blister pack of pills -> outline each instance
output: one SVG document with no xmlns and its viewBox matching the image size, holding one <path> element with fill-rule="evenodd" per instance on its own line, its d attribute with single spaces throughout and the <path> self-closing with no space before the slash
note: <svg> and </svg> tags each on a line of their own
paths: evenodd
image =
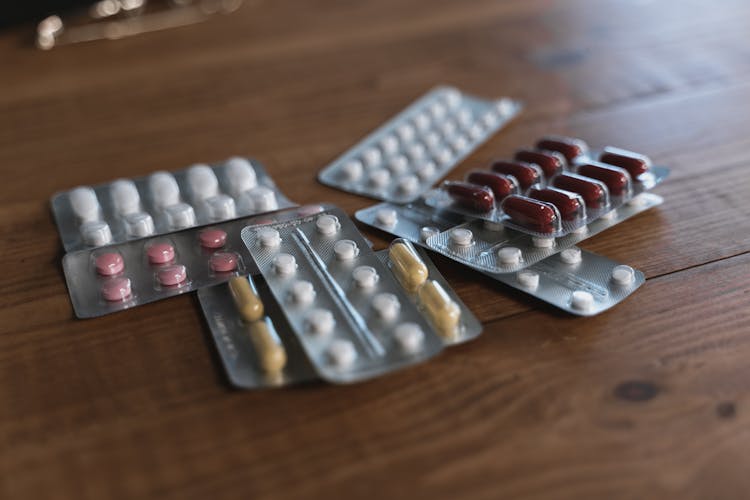
<svg viewBox="0 0 750 500">
<path fill-rule="evenodd" d="M 469 96 L 452 87 L 441 86 L 430 91 L 362 140 L 322 170 L 318 177 L 322 183 L 345 191 L 392 202 L 405 203 L 415 200 L 480 145 L 520 112 L 522 106 L 519 102 L 506 98 L 491 101 Z"/>
<path fill-rule="evenodd" d="M 236 275 L 252 274 L 256 271 L 239 236 L 242 228 L 249 224 L 257 224 L 265 221 L 293 219 L 323 210 L 321 205 L 308 205 L 280 210 L 272 214 L 262 214 L 206 226 L 192 228 L 154 237 L 128 241 L 103 247 L 70 252 L 63 257 L 63 267 L 71 300 L 78 318 L 96 317 L 221 283 Z"/>
<path fill-rule="evenodd" d="M 328 208 L 320 213 L 290 221 L 245 227 L 242 232 L 242 238 L 251 256 L 285 315 L 318 375 L 330 383 L 349 383 L 366 379 L 423 361 L 442 350 L 442 341 L 391 273 L 370 248 L 367 242 L 344 212 L 336 208 Z"/>
<path fill-rule="evenodd" d="M 294 205 L 280 191 L 258 161 L 235 157 L 213 166 L 198 164 L 176 172 L 157 171 L 147 176 L 131 179 L 120 179 L 93 187 L 83 186 L 53 195 L 51 203 L 60 236 L 66 252 L 165 234 L 190 227 L 219 222 Z"/>
</svg>

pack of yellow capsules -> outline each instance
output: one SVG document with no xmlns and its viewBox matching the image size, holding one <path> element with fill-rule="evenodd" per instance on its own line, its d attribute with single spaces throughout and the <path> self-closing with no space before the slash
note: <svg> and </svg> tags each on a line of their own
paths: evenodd
<svg viewBox="0 0 750 500">
<path fill-rule="evenodd" d="M 322 183 L 345 191 L 392 202 L 405 203 L 416 200 L 436 182 L 520 112 L 522 107 L 519 102 L 508 98 L 485 100 L 467 95 L 452 87 L 442 86 L 433 89 L 347 151 L 320 172 L 318 178 Z"/>
<path fill-rule="evenodd" d="M 326 206 L 322 212 L 292 220 L 245 227 L 242 231 L 242 238 L 253 260 L 278 303 L 283 304 L 282 310 L 318 375 L 325 380 L 335 383 L 350 383 L 370 378 L 423 361 L 440 352 L 443 342 L 407 292 L 387 266 L 380 260 L 346 214 L 338 208 Z"/>
<path fill-rule="evenodd" d="M 602 256 L 574 247 L 569 247 L 558 253 L 517 272 L 500 274 L 484 273 L 497 281 L 573 314 L 585 316 L 590 316 L 603 312 L 625 299 L 644 283 L 645 277 L 640 271 Z M 358 211 L 355 215 L 359 221 L 398 237 L 423 246 L 429 238 L 443 231 L 447 231 L 461 224 L 462 217 L 451 212 L 440 212 L 421 203 L 402 205 L 382 203 Z"/>
<path fill-rule="evenodd" d="M 594 161 L 585 143 L 579 139 L 552 136 L 540 139 L 536 149 L 519 150 L 512 161 L 495 161 L 491 171 L 471 171 L 463 182 L 447 181 L 439 188 L 425 195 L 425 203 L 437 210 L 455 212 L 470 218 L 469 222 L 434 235 L 426 241 L 428 247 L 462 263 L 490 273 L 514 272 L 563 250 L 634 215 L 663 202 L 662 198 L 648 191 L 664 179 L 670 171 L 663 167 L 654 167 L 648 158 L 640 154 L 609 147 L 602 150 L 598 161 Z"/>
<path fill-rule="evenodd" d="M 229 220 L 292 205 L 278 189 L 258 161 L 235 157 L 217 165 L 198 164 L 173 173 L 159 171 L 147 176 L 133 179 L 121 179 L 93 187 L 81 186 L 69 191 L 57 193 L 51 198 L 52 209 L 65 250 L 70 251 L 96 247 L 164 234 L 190 227 Z"/>
</svg>

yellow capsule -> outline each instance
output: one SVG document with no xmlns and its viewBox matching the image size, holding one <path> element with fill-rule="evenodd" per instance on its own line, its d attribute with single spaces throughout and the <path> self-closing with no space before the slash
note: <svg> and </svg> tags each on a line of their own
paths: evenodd
<svg viewBox="0 0 750 500">
<path fill-rule="evenodd" d="M 264 308 L 261 300 L 254 288 L 246 277 L 232 277 L 229 281 L 229 286 L 231 294 L 241 317 L 246 322 L 256 321 L 262 318 L 264 314 Z"/>
<path fill-rule="evenodd" d="M 389 258 L 391 263 L 391 267 L 400 283 L 408 292 L 412 293 L 425 283 L 428 277 L 428 269 L 412 246 L 404 242 L 396 242 L 389 247 Z"/>
<path fill-rule="evenodd" d="M 427 314 L 433 326 L 443 338 L 450 340 L 455 338 L 458 335 L 461 312 L 459 305 L 454 301 L 451 298 L 442 286 L 434 280 L 430 280 L 421 287 L 419 294 L 420 305 Z"/>
<path fill-rule="evenodd" d="M 286 353 L 282 343 L 269 320 L 268 319 L 261 321 L 255 321 L 249 324 L 249 334 L 261 366 L 265 373 L 274 374 L 281 372 L 285 366 L 287 359 Z"/>
</svg>

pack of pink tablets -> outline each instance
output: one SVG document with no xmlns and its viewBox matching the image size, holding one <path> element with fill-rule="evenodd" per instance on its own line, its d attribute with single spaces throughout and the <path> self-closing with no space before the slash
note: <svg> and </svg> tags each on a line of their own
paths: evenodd
<svg viewBox="0 0 750 500">
<path fill-rule="evenodd" d="M 244 158 L 234 157 L 215 165 L 197 164 L 176 172 L 157 171 L 147 176 L 131 179 L 120 179 L 94 187 L 82 186 L 53 195 L 51 202 L 54 215 L 65 250 L 70 251 L 97 247 L 165 234 L 191 227 L 220 222 L 293 205 L 280 191 L 258 162 Z"/>
<path fill-rule="evenodd" d="M 441 86 L 430 91 L 362 140 L 322 170 L 318 177 L 322 183 L 348 192 L 399 203 L 411 202 L 416 199 L 521 111 L 521 103 L 508 98 L 489 100 L 480 99 L 461 92 L 456 88 Z"/>
</svg>

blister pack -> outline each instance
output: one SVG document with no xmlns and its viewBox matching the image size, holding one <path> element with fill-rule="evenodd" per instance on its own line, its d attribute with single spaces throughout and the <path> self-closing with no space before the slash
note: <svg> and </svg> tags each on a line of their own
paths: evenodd
<svg viewBox="0 0 750 500">
<path fill-rule="evenodd" d="M 241 229 L 249 224 L 261 223 L 267 220 L 281 220 L 296 218 L 323 210 L 319 204 L 283 209 L 270 215 L 262 214 L 212 225 L 192 228 L 156 237 L 133 240 L 98 248 L 81 250 L 66 254 L 63 259 L 63 268 L 75 313 L 80 318 L 96 317 L 224 282 L 234 276 L 254 273 L 253 264 L 240 238 Z"/>
<path fill-rule="evenodd" d="M 101 246 L 168 233 L 191 227 L 220 222 L 294 205 L 280 191 L 258 161 L 235 157 L 213 166 L 198 164 L 176 172 L 157 171 L 147 176 L 132 179 L 120 179 L 93 187 L 83 186 L 53 195 L 51 201 L 53 212 L 65 250 L 70 251 Z"/>
<path fill-rule="evenodd" d="M 480 145 L 520 112 L 522 106 L 519 102 L 506 98 L 491 101 L 469 96 L 452 87 L 441 86 L 432 90 L 359 142 L 321 171 L 317 178 L 324 184 L 349 192 L 398 203 L 407 203 L 415 200 Z"/>
<path fill-rule="evenodd" d="M 367 242 L 344 212 L 336 208 L 328 208 L 321 213 L 289 221 L 245 227 L 242 231 L 242 238 L 251 256 L 270 288 L 318 375 L 325 380 L 336 383 L 348 383 L 366 379 L 423 361 L 442 350 L 443 343 L 394 277 L 369 247 Z"/>
</svg>

